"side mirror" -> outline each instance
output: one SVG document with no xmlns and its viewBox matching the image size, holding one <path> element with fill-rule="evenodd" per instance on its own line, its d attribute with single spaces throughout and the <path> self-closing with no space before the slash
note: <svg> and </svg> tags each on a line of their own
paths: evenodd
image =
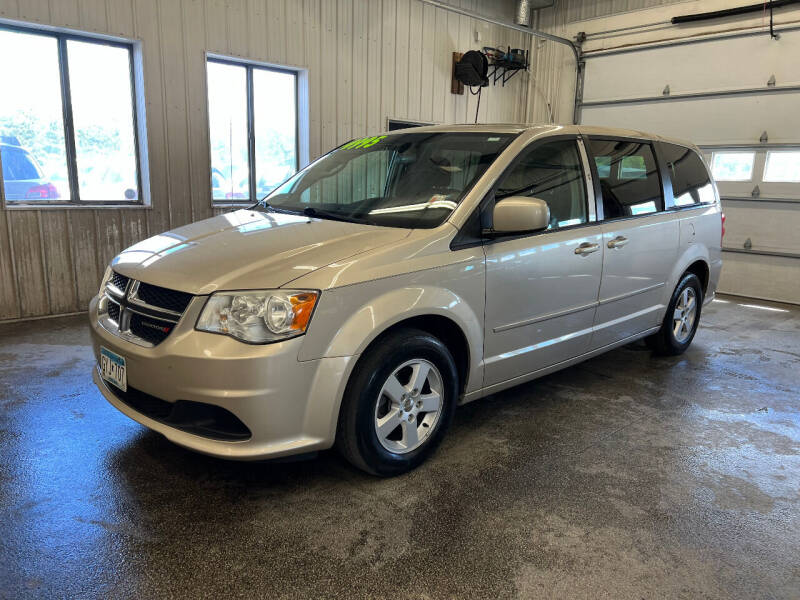
<svg viewBox="0 0 800 600">
<path fill-rule="evenodd" d="M 491 235 L 497 235 L 532 232 L 546 229 L 550 221 L 550 212 L 547 204 L 543 199 L 521 196 L 512 196 L 496 202 L 493 213 L 493 228 L 485 233 Z"/>
</svg>

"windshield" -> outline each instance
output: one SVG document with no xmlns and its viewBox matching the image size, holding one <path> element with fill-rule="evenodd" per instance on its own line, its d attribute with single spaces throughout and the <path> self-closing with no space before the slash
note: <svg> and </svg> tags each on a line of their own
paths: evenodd
<svg viewBox="0 0 800 600">
<path fill-rule="evenodd" d="M 6 181 L 21 180 L 34 180 L 42 177 L 39 169 L 32 160 L 29 154 L 22 149 L 0 145 L 0 160 L 2 163 L 2 171 L 3 177 Z"/>
<path fill-rule="evenodd" d="M 418 132 L 377 136 L 354 140 L 327 154 L 298 173 L 270 194 L 261 204 L 281 210 L 303 212 L 316 217 L 349 220 L 378 225 L 408 228 L 433 228 L 443 223 L 478 179 L 517 134 L 464 132 Z"/>
</svg>

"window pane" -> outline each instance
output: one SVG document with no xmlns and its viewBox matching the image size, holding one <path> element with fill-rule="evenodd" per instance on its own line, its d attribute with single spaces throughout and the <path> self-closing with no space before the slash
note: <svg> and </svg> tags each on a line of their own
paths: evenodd
<svg viewBox="0 0 800 600">
<path fill-rule="evenodd" d="M 590 145 L 596 163 L 602 191 L 604 215 L 605 220 L 651 213 L 663 210 L 663 201 L 659 174 L 650 144 L 631 141 L 618 141 L 591 139 Z"/>
<path fill-rule="evenodd" d="M 695 204 L 715 202 L 713 188 L 703 161 L 697 153 L 690 149 L 682 146 L 666 143 L 662 145 L 664 152 L 664 156 L 671 176 L 674 201 L 676 206 L 686 206 Z"/>
<path fill-rule="evenodd" d="M 587 221 L 586 199 L 581 165 L 576 143 L 572 141 L 560 141 L 537 146 L 527 153 L 521 160 L 505 177 L 498 188 L 496 196 L 498 201 L 504 197 L 520 195 L 539 198 L 547 203 L 550 210 L 550 220 L 549 229 L 579 224 Z"/>
<path fill-rule="evenodd" d="M 0 156 L 6 199 L 10 201 L 70 199 L 67 171 L 57 43 L 54 37 L 0 30 Z"/>
<path fill-rule="evenodd" d="M 712 156 L 712 174 L 716 181 L 748 181 L 752 180 L 752 175 L 755 152 L 715 152 Z"/>
<path fill-rule="evenodd" d="M 130 56 L 129 49 L 88 42 L 69 40 L 67 46 L 80 199 L 84 201 L 133 201 L 139 198 L 138 186 Z"/>
<path fill-rule="evenodd" d="M 292 74 L 254 68 L 253 73 L 254 103 L 254 121 L 257 197 L 262 198 L 295 173 L 297 164 L 296 147 L 296 77 Z"/>
<path fill-rule="evenodd" d="M 764 176 L 764 181 L 769 182 L 800 182 L 800 151 L 772 151 L 767 153 L 767 158 Z"/>
<path fill-rule="evenodd" d="M 212 194 L 214 200 L 249 200 L 249 161 L 247 115 L 247 88 L 245 67 L 208 61 L 207 65 L 208 81 Z"/>
</svg>

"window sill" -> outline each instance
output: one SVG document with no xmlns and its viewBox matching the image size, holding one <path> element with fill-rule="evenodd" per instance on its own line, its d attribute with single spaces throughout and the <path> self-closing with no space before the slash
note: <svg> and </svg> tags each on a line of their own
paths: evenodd
<svg viewBox="0 0 800 600">
<path fill-rule="evenodd" d="M 5 210 L 13 211 L 26 210 L 100 210 L 119 209 L 152 210 L 152 205 L 147 205 L 139 203 L 117 204 L 99 204 L 95 205 L 87 204 L 44 204 L 11 202 L 7 202 L 1 207 Z"/>
<path fill-rule="evenodd" d="M 212 209 L 233 208 L 237 209 L 244 208 L 249 208 L 256 203 L 252 201 L 249 201 L 245 203 L 221 202 L 216 202 L 212 203 Z"/>
</svg>

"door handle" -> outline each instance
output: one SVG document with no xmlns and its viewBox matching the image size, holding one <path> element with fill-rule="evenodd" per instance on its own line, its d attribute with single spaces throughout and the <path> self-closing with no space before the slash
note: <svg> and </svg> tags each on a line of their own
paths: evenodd
<svg viewBox="0 0 800 600">
<path fill-rule="evenodd" d="M 624 247 L 628 243 L 628 239 L 623 236 L 618 236 L 612 240 L 607 243 L 607 247 L 611 249 Z"/>
<path fill-rule="evenodd" d="M 578 255 L 586 255 L 595 252 L 599 249 L 599 244 L 586 242 L 582 242 L 579 246 L 575 248 L 574 252 Z"/>
</svg>

